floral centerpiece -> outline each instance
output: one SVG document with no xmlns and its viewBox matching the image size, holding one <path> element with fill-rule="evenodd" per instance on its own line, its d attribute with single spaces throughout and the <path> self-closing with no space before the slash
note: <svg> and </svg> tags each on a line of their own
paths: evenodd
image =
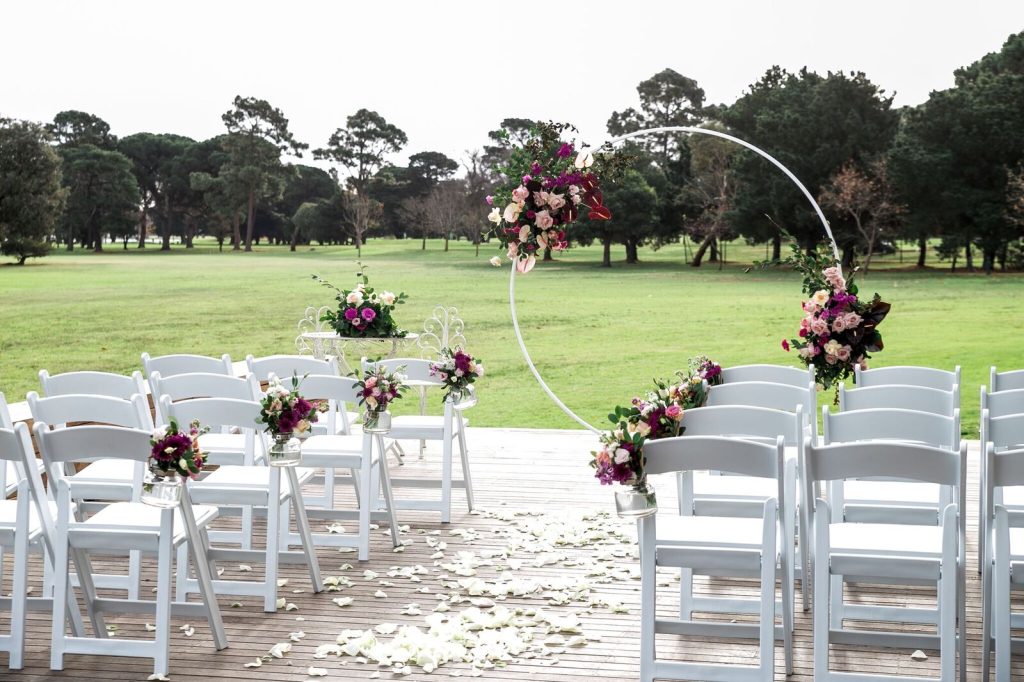
<svg viewBox="0 0 1024 682">
<path fill-rule="evenodd" d="M 364 371 L 362 379 L 356 382 L 358 397 L 357 404 L 365 406 L 363 429 L 368 432 L 387 432 L 390 428 L 390 416 L 388 408 L 392 402 L 401 398 L 408 387 L 405 383 L 404 366 L 398 368 L 394 371 L 388 371 L 384 365 L 374 364 Z"/>
<path fill-rule="evenodd" d="M 354 289 L 341 289 L 316 275 L 311 276 L 319 283 L 336 291 L 337 311 L 327 310 L 320 320 L 328 323 L 342 337 L 385 338 L 405 337 L 408 333 L 399 327 L 393 317 L 394 307 L 405 303 L 407 297 L 405 293 L 395 294 L 389 291 L 377 292 L 370 284 L 361 264 L 357 274 L 357 283 Z"/>
<path fill-rule="evenodd" d="M 610 153 L 610 147 L 604 146 L 595 154 L 573 139 L 563 140 L 565 131 L 579 132 L 569 124 L 548 122 L 537 124 L 523 146 L 511 146 L 507 164 L 498 169 L 506 180 L 485 200 L 492 207 L 488 218 L 494 225 L 493 231 L 509 258 L 515 261 L 518 271 L 525 273 L 534 268 L 537 252 L 549 248 L 558 252 L 568 247 L 567 229 L 585 209 L 590 220 L 606 220 L 611 218 L 611 212 L 602 202 L 599 175 L 606 178 L 615 174 L 623 167 L 625 160 Z M 504 141 L 508 145 L 507 131 L 502 131 Z"/>
<path fill-rule="evenodd" d="M 476 404 L 476 397 L 472 384 L 485 373 L 482 362 L 472 356 L 459 347 L 442 349 L 438 362 L 430 364 L 430 373 L 441 380 L 446 390 L 442 400 L 451 399 L 456 409 L 464 409 Z"/>
<path fill-rule="evenodd" d="M 264 430 L 272 436 L 273 442 L 268 452 L 269 463 L 274 466 L 296 466 L 301 458 L 298 437 L 305 437 L 318 419 L 318 405 L 300 395 L 299 388 L 301 381 L 298 376 L 292 376 L 290 389 L 284 386 L 279 378 L 273 377 L 261 402 L 261 412 L 257 421 L 265 425 Z"/>
<path fill-rule="evenodd" d="M 150 440 L 151 450 L 148 460 L 147 475 L 143 485 L 142 501 L 153 506 L 164 507 L 176 507 L 180 499 L 183 480 L 196 478 L 201 471 L 205 460 L 205 455 L 199 447 L 199 436 L 209 431 L 209 427 L 201 427 L 198 420 L 191 422 L 187 430 L 182 430 L 175 419 L 171 418 L 168 425 L 155 430 Z"/>
<path fill-rule="evenodd" d="M 813 366 L 817 383 L 824 389 L 837 385 L 853 374 L 856 364 L 865 367 L 869 354 L 883 350 L 882 337 L 877 328 L 889 312 L 891 305 L 884 302 L 876 292 L 872 298 L 865 300 L 858 297 L 858 288 L 853 282 L 856 269 L 847 280 L 830 252 L 820 249 L 808 254 L 803 252 L 794 242 L 791 255 L 786 261 L 804 275 L 802 290 L 809 298 L 801 302 L 804 315 L 796 338 L 782 341 L 782 346 L 787 352 L 794 348 L 805 364 Z"/>
<path fill-rule="evenodd" d="M 676 381 L 654 380 L 655 387 L 641 396 L 634 397 L 629 406 L 616 406 L 607 417 L 614 427 L 600 436 L 601 447 L 592 453 L 591 467 L 596 470 L 595 477 L 604 485 L 619 483 L 630 488 L 615 497 L 621 516 L 644 516 L 657 510 L 654 493 L 645 478 L 643 447 L 647 441 L 682 435 L 685 430 L 682 421 L 686 410 L 704 405 L 707 399 L 707 385 L 721 383 L 721 367 L 704 356 L 689 359 L 687 371 L 676 372 Z"/>
</svg>

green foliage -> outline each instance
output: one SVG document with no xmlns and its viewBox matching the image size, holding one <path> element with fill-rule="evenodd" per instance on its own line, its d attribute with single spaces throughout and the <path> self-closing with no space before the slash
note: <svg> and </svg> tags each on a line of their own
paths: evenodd
<svg viewBox="0 0 1024 682">
<path fill-rule="evenodd" d="M 49 251 L 49 239 L 54 233 L 64 207 L 66 193 L 61 184 L 61 159 L 49 144 L 49 137 L 41 126 L 29 122 L 0 119 L 0 253 L 17 258 L 18 264 L 24 264 L 27 258 L 45 256 Z"/>
<path fill-rule="evenodd" d="M 346 119 L 346 127 L 336 129 L 329 139 L 325 147 L 314 150 L 315 158 L 328 160 L 350 171 L 348 182 L 353 189 L 361 192 L 372 175 L 385 165 L 385 158 L 387 154 L 399 152 L 408 142 L 406 134 L 396 126 L 387 122 L 378 112 L 361 109 Z"/>
<path fill-rule="evenodd" d="M 104 150 L 88 143 L 75 146 L 62 148 L 61 153 L 64 159 L 63 178 L 68 191 L 67 207 L 65 217 L 69 239 L 76 238 L 97 251 L 101 250 L 105 234 L 116 234 L 133 233 L 139 193 L 130 159 L 119 152 Z"/>
<path fill-rule="evenodd" d="M 48 131 L 57 144 L 62 147 L 75 146 L 83 144 L 88 144 L 107 150 L 115 150 L 117 139 L 110 132 L 110 127 L 107 122 L 95 115 L 80 111 L 72 110 L 59 112 L 54 118 L 53 123 L 47 126 Z"/>
</svg>

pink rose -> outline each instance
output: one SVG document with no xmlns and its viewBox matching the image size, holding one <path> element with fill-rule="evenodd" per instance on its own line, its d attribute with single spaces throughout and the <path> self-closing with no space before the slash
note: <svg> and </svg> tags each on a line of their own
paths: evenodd
<svg viewBox="0 0 1024 682">
<path fill-rule="evenodd" d="M 534 202 L 538 207 L 542 207 L 548 203 L 549 194 L 545 191 L 537 191 L 533 193 Z"/>
<path fill-rule="evenodd" d="M 862 317 L 854 312 L 850 312 L 845 315 L 845 324 L 847 329 L 851 329 L 857 327 L 862 321 Z"/>
<path fill-rule="evenodd" d="M 810 328 L 813 333 L 817 335 L 822 335 L 828 333 L 828 324 L 824 319 L 820 318 L 815 318 L 810 324 Z"/>
<path fill-rule="evenodd" d="M 836 351 L 836 356 L 840 361 L 847 362 L 850 358 L 852 348 L 848 345 L 844 345 Z"/>
<path fill-rule="evenodd" d="M 678 405 L 673 404 L 667 407 L 665 412 L 665 416 L 673 420 L 678 421 L 682 418 L 683 414 L 683 409 Z"/>
<path fill-rule="evenodd" d="M 565 205 L 565 200 L 563 196 L 557 194 L 551 193 L 548 198 L 548 205 L 552 210 L 557 211 Z"/>
<path fill-rule="evenodd" d="M 823 270 L 822 274 L 836 292 L 845 290 L 846 284 L 844 277 L 838 267 L 834 266 Z"/>
<path fill-rule="evenodd" d="M 553 218 L 547 210 L 537 212 L 535 220 L 537 226 L 542 229 L 549 229 L 553 224 Z"/>
<path fill-rule="evenodd" d="M 528 198 L 529 194 L 529 190 L 524 186 L 521 185 L 512 191 L 512 199 L 517 203 L 522 204 Z"/>
<path fill-rule="evenodd" d="M 517 256 L 518 252 L 519 242 L 517 241 L 510 242 L 508 247 L 507 254 L 508 258 L 513 259 Z"/>
<path fill-rule="evenodd" d="M 487 205 L 493 205 L 493 203 L 494 199 L 492 195 L 488 195 L 485 199 Z"/>
<path fill-rule="evenodd" d="M 833 331 L 838 332 L 843 332 L 846 328 L 846 320 L 845 316 L 838 316 L 833 320 L 832 327 Z"/>
</svg>

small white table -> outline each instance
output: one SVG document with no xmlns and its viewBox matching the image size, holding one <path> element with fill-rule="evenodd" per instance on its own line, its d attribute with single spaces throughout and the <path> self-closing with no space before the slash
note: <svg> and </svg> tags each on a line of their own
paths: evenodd
<svg viewBox="0 0 1024 682">
<path fill-rule="evenodd" d="M 312 349 L 314 357 L 322 359 L 328 354 L 336 357 L 342 374 L 346 375 L 355 371 L 345 355 L 350 355 L 357 364 L 362 357 L 373 359 L 388 359 L 402 355 L 408 349 L 415 346 L 418 334 L 410 333 L 403 337 L 343 337 L 332 331 L 302 332 L 301 337 Z"/>
</svg>

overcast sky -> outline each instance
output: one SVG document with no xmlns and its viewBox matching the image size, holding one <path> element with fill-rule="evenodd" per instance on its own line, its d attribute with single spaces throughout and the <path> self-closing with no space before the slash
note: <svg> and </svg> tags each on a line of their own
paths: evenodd
<svg viewBox="0 0 1024 682">
<path fill-rule="evenodd" d="M 710 103 L 731 103 L 773 63 L 789 69 L 864 71 L 872 81 L 896 95 L 897 106 L 924 102 L 930 91 L 952 86 L 952 70 L 999 48 L 1009 34 L 1024 30 L 1024 0 L 887 0 L 772 2 L 767 0 L 684 2 L 633 0 L 564 3 L 467 1 L 363 2 L 136 0 L 130 2 L 3 0 L 0 11 L 0 115 L 46 121 L 65 108 L 83 110 L 104 117 L 118 137 L 141 131 L 177 133 L 200 139 L 223 132 L 220 117 L 236 94 L 264 98 L 283 110 L 298 138 L 317 147 L 358 108 L 374 109 L 406 132 L 410 142 L 397 164 L 412 153 L 433 149 L 457 158 L 486 142 L 486 133 L 508 116 L 571 121 L 592 144 L 602 141 L 609 113 L 637 104 L 636 84 L 667 67 L 699 81 Z"/>
</svg>

